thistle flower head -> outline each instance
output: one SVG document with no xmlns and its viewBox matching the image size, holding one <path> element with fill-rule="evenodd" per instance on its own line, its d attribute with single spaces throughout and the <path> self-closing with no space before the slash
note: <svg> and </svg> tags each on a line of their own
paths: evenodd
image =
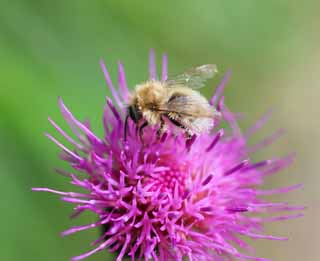
<svg viewBox="0 0 320 261">
<path fill-rule="evenodd" d="M 251 161 L 252 154 L 275 140 L 282 132 L 277 132 L 254 146 L 248 146 L 247 141 L 267 120 L 270 114 L 266 115 L 244 134 L 238 127 L 236 116 L 225 106 L 222 94 L 225 85 L 230 75 L 229 71 L 210 100 L 211 105 L 216 106 L 228 126 L 225 130 L 217 126 L 211 133 L 202 134 L 186 140 L 184 133 L 173 133 L 169 130 L 159 139 L 156 127 L 145 127 L 142 143 L 136 132 L 136 124 L 129 119 L 127 138 L 123 138 L 126 112 L 123 104 L 129 100 L 129 92 L 126 82 L 123 67 L 119 62 L 119 90 L 115 89 L 105 65 L 101 62 L 102 69 L 107 83 L 115 100 L 115 104 L 107 97 L 103 116 L 104 138 L 99 138 L 92 132 L 89 122 L 78 121 L 59 98 L 59 103 L 63 116 L 75 134 L 76 139 L 67 135 L 53 120 L 48 119 L 56 129 L 74 147 L 70 150 L 48 133 L 47 136 L 62 149 L 61 158 L 70 163 L 75 172 L 70 173 L 62 172 L 70 177 L 71 184 L 82 189 L 83 193 L 73 192 L 65 192 L 44 188 L 36 188 L 32 190 L 52 192 L 62 196 L 62 200 L 75 205 L 74 217 L 85 211 L 93 212 L 97 217 L 97 221 L 91 224 L 71 228 L 61 234 L 66 235 L 97 227 L 103 227 L 105 232 L 94 242 L 95 248 L 89 252 L 75 257 L 71 260 L 81 260 L 101 250 L 106 250 L 117 253 L 117 260 L 121 260 L 127 255 L 133 260 L 212 260 L 219 261 L 235 259 L 248 260 L 268 260 L 252 256 L 252 248 L 243 240 L 243 236 L 255 239 L 285 240 L 285 238 L 263 234 L 263 224 L 267 222 L 298 217 L 302 214 L 269 217 L 260 217 L 259 213 L 300 210 L 300 206 L 290 206 L 286 203 L 272 203 L 262 196 L 291 191 L 300 187 L 300 185 L 270 190 L 259 189 L 266 177 L 286 167 L 293 159 L 292 155 L 281 158 L 256 162 Z M 150 54 L 150 79 L 157 79 L 154 52 Z M 161 80 L 167 80 L 167 58 L 164 54 L 163 60 Z"/>
</svg>

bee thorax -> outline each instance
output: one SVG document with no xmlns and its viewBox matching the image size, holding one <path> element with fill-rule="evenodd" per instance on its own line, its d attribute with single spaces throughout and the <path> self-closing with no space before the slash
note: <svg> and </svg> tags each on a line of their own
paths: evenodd
<svg viewBox="0 0 320 261">
<path fill-rule="evenodd" d="M 136 91 L 137 101 L 142 111 L 147 109 L 151 109 L 155 108 L 160 105 L 163 104 L 166 98 L 166 92 L 167 92 L 162 83 L 157 81 L 148 81 L 148 82 L 138 85 L 137 84 Z"/>
<path fill-rule="evenodd" d="M 155 125 L 159 123 L 160 121 L 160 114 L 156 112 L 154 112 L 150 110 L 147 110 L 143 111 L 143 116 L 146 121 L 151 125 Z"/>
</svg>

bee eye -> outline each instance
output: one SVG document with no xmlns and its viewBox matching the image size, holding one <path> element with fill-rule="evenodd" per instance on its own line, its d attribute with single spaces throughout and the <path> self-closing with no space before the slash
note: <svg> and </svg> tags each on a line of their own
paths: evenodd
<svg viewBox="0 0 320 261">
<path fill-rule="evenodd" d="M 136 123 L 142 118 L 142 114 L 140 110 L 134 105 L 132 105 L 128 107 L 128 113 L 131 119 Z"/>
</svg>

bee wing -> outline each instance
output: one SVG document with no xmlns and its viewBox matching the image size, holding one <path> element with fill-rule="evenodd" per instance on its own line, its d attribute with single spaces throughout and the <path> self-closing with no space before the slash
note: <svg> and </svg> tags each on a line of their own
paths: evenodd
<svg viewBox="0 0 320 261">
<path fill-rule="evenodd" d="M 214 75 L 218 72 L 217 67 L 216 65 L 212 64 L 205 64 L 207 65 L 202 65 L 198 67 L 193 68 L 181 74 L 174 77 L 170 78 L 166 81 L 166 86 L 169 87 L 180 85 L 186 86 L 193 89 L 198 89 L 203 87 L 204 86 L 204 82 L 209 79 L 214 77 Z"/>
<path fill-rule="evenodd" d="M 217 113 L 214 107 L 210 106 L 208 102 L 201 96 L 197 94 L 195 95 L 191 95 L 185 96 L 183 95 L 179 96 L 175 96 L 167 102 L 167 103 L 163 109 L 162 107 L 163 110 L 168 112 L 169 113 L 177 114 L 182 116 L 186 116 L 210 118 L 217 116 Z"/>
<path fill-rule="evenodd" d="M 178 122 L 187 129 L 189 133 L 198 133 L 207 132 L 211 130 L 214 126 L 215 119 L 220 118 L 220 113 L 216 111 L 214 107 L 210 106 L 210 104 L 199 94 L 195 93 L 195 95 L 181 96 L 175 96 L 167 102 L 166 106 L 164 107 L 162 111 L 167 113 L 168 116 Z"/>
</svg>

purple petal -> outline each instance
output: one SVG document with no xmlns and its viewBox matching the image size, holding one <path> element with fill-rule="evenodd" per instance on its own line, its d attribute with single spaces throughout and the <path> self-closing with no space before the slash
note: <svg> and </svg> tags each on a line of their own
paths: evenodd
<svg viewBox="0 0 320 261">
<path fill-rule="evenodd" d="M 285 130 L 283 129 L 279 129 L 271 135 L 264 139 L 260 142 L 248 148 L 248 153 L 250 154 L 255 152 L 259 150 L 272 144 L 273 143 L 282 136 L 285 132 Z"/>
<path fill-rule="evenodd" d="M 219 100 L 219 99 L 223 93 L 226 85 L 230 79 L 232 74 L 232 72 L 230 69 L 225 75 L 223 79 L 217 87 L 215 92 L 211 99 L 210 100 L 210 104 L 214 106 L 218 104 Z"/>
<path fill-rule="evenodd" d="M 287 187 L 274 189 L 268 190 L 257 190 L 257 193 L 260 195 L 271 195 L 276 194 L 287 193 L 294 190 L 299 189 L 303 187 L 303 184 L 298 184 L 291 186 Z"/>
<path fill-rule="evenodd" d="M 244 135 L 248 140 L 256 131 L 257 131 L 263 126 L 266 124 L 266 123 L 270 118 L 272 114 L 272 110 L 270 110 L 266 112 L 252 127 L 248 129 Z"/>
<path fill-rule="evenodd" d="M 59 104 L 62 111 L 65 116 L 69 119 L 82 131 L 91 139 L 97 142 L 98 143 L 102 144 L 103 142 L 99 139 L 96 136 L 91 130 L 82 123 L 76 119 L 64 104 L 61 98 L 59 96 Z"/>
<path fill-rule="evenodd" d="M 164 53 L 162 57 L 162 81 L 166 81 L 168 77 L 168 62 L 167 55 Z"/>
<path fill-rule="evenodd" d="M 227 176 L 232 174 L 238 171 L 244 167 L 244 166 L 248 164 L 248 160 L 245 160 L 235 166 L 228 170 L 224 173 L 224 176 Z"/>
<path fill-rule="evenodd" d="M 75 141 L 58 126 L 60 125 L 58 125 L 49 117 L 48 119 L 50 123 L 54 126 L 57 131 L 72 144 L 77 148 L 80 150 L 85 150 L 85 148 L 81 145 Z"/>
<path fill-rule="evenodd" d="M 120 109 L 121 107 L 122 109 L 123 105 L 121 101 L 115 88 L 114 87 L 110 77 L 109 73 L 105 64 L 103 60 L 101 58 L 100 62 L 101 68 L 103 72 L 106 82 L 112 94 L 112 95 L 116 102 Z"/>
<path fill-rule="evenodd" d="M 156 66 L 155 57 L 155 53 L 154 49 L 151 49 L 149 55 L 149 75 L 151 76 L 149 76 L 151 80 L 156 80 L 157 78 Z"/>
<path fill-rule="evenodd" d="M 121 62 L 119 62 L 118 65 L 118 81 L 121 97 L 122 95 L 123 100 L 127 103 L 129 102 L 129 89 L 126 81 L 125 72 L 123 66 Z"/>
<path fill-rule="evenodd" d="M 82 158 L 67 148 L 62 144 L 58 141 L 52 136 L 50 134 L 46 133 L 45 135 L 57 145 L 65 152 L 69 155 L 76 160 L 80 162 L 82 161 Z"/>
<path fill-rule="evenodd" d="M 224 134 L 224 130 L 222 128 L 214 137 L 211 143 L 206 150 L 206 152 L 208 152 L 212 150 L 218 142 L 220 139 Z"/>
</svg>

